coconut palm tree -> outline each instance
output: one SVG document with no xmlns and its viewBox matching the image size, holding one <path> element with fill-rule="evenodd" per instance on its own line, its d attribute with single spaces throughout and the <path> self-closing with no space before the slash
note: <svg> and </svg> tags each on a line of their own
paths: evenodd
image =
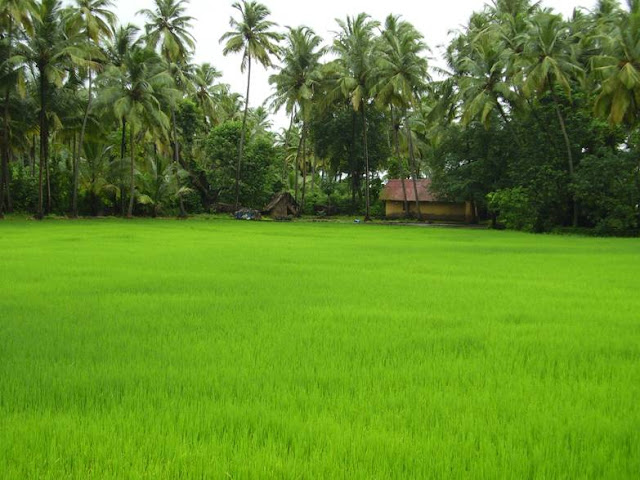
<svg viewBox="0 0 640 480">
<path fill-rule="evenodd" d="M 462 113 L 461 120 L 464 126 L 475 120 L 479 120 L 488 129 L 492 112 L 497 112 L 508 125 L 509 121 L 503 103 L 515 103 L 515 94 L 506 74 L 506 68 L 503 55 L 503 47 L 493 30 L 476 38 L 470 45 L 471 53 L 458 59 L 457 73 L 457 82 L 459 87 Z"/>
<path fill-rule="evenodd" d="M 603 51 L 601 55 L 594 56 L 592 60 L 592 67 L 598 78 L 602 81 L 595 104 L 595 110 L 599 115 L 607 116 L 611 124 L 619 124 L 625 122 L 634 126 L 640 119 L 640 2 L 633 1 L 629 3 L 630 11 L 624 13 L 612 29 L 608 29 L 607 35 L 603 40 Z"/>
<path fill-rule="evenodd" d="M 225 56 L 232 53 L 242 53 L 241 72 L 247 71 L 247 85 L 241 134 L 238 150 L 238 159 L 236 167 L 235 192 L 237 209 L 239 201 L 239 186 L 241 166 L 246 132 L 247 117 L 249 106 L 252 62 L 254 59 L 266 68 L 272 67 L 272 57 L 278 58 L 279 52 L 278 42 L 284 37 L 272 29 L 278 25 L 268 19 L 270 12 L 267 7 L 255 1 L 244 0 L 233 4 L 233 8 L 239 12 L 240 17 L 238 21 L 232 17 L 230 21 L 231 30 L 227 32 L 220 38 L 220 43 L 225 42 L 223 52 Z"/>
<path fill-rule="evenodd" d="M 335 99 L 340 95 L 349 101 L 355 112 L 360 112 L 363 126 L 363 145 L 365 165 L 365 186 L 366 208 L 365 221 L 370 221 L 370 200 L 369 163 L 366 112 L 366 108 L 371 96 L 372 75 L 374 64 L 374 33 L 379 23 L 370 19 L 367 14 L 362 13 L 355 17 L 347 17 L 345 21 L 336 20 L 340 28 L 332 46 L 332 50 L 338 57 L 333 63 L 336 74 L 335 87 L 328 99 Z"/>
<path fill-rule="evenodd" d="M 520 60 L 523 76 L 522 89 L 525 96 L 550 94 L 553 101 L 556 114 L 565 144 L 568 164 L 569 177 L 573 181 L 575 168 L 571 143 L 567 130 L 565 120 L 560 107 L 560 101 L 556 93 L 557 88 L 561 89 L 570 100 L 571 98 L 571 81 L 582 77 L 583 71 L 576 61 L 576 44 L 571 37 L 567 25 L 560 16 L 546 12 L 542 12 L 532 17 L 530 23 L 529 37 Z M 573 200 L 573 225 L 577 227 L 578 217 L 577 204 Z"/>
<path fill-rule="evenodd" d="M 399 132 L 401 121 L 396 116 L 396 110 L 406 113 L 410 109 L 415 108 L 419 92 L 424 89 L 425 81 L 429 79 L 427 68 L 427 60 L 422 55 L 427 49 L 422 36 L 410 23 L 403 21 L 397 16 L 389 15 L 386 20 L 378 45 L 379 53 L 374 73 L 375 82 L 372 90 L 378 103 L 390 109 L 394 134 L 394 141 L 397 159 L 402 177 L 402 185 L 405 216 L 409 213 L 406 190 L 404 182 L 405 174 L 404 164 L 400 152 Z M 419 199 L 417 193 L 417 172 L 412 150 L 408 153 L 412 162 L 412 173 L 417 213 L 421 218 Z M 408 135 L 410 151 L 413 146 L 410 130 Z"/>
<path fill-rule="evenodd" d="M 323 79 L 322 71 L 320 62 L 327 49 L 322 46 L 322 39 L 306 26 L 295 28 L 289 28 L 286 38 L 286 45 L 282 52 L 282 59 L 283 65 L 280 71 L 269 79 L 270 84 L 274 85 L 276 90 L 272 97 L 272 108 L 277 111 L 284 107 L 291 118 L 290 131 L 297 113 L 302 123 L 299 153 L 304 151 L 304 145 L 306 141 L 307 125 L 310 118 L 315 89 Z M 303 210 L 306 191 L 306 162 L 303 158 L 303 183 L 301 205 L 300 211 Z M 289 135 L 285 135 L 285 147 L 287 151 Z M 298 183 L 296 170 L 296 183 L 295 187 L 297 200 Z M 286 162 L 283 177 L 287 177 Z M 301 159 L 296 158 L 296 166 Z"/>
<path fill-rule="evenodd" d="M 217 108 L 214 95 L 215 95 L 216 84 L 217 80 L 221 78 L 222 73 L 209 63 L 204 63 L 196 66 L 193 77 L 193 82 L 195 91 L 194 96 L 196 102 L 204 114 L 205 123 L 210 126 L 214 124 L 217 118 Z"/>
<path fill-rule="evenodd" d="M 178 88 L 184 92 L 190 87 L 187 73 L 190 69 L 188 62 L 191 53 L 195 48 L 195 39 L 189 31 L 192 27 L 193 17 L 186 15 L 186 7 L 189 2 L 188 0 L 155 0 L 155 10 L 144 9 L 137 12 L 146 17 L 147 23 L 145 27 L 145 40 L 152 49 L 159 48 L 160 53 L 168 65 L 168 69 Z M 172 135 L 174 155 L 174 163 L 178 166 L 180 159 L 180 149 L 177 131 L 177 121 L 175 111 L 175 106 L 172 102 L 171 107 Z M 180 217 L 186 217 L 182 197 L 180 197 Z"/>
<path fill-rule="evenodd" d="M 145 34 L 145 39 L 149 46 L 154 49 L 159 46 L 162 57 L 170 61 L 176 61 L 188 58 L 195 47 L 195 40 L 191 32 L 193 17 L 186 15 L 186 10 L 189 0 L 154 0 L 155 10 L 143 9 L 137 13 L 146 17 Z"/>
<path fill-rule="evenodd" d="M 32 16 L 36 9 L 35 3 L 31 0 L 1 0 L 0 5 L 0 23 L 3 33 L 3 41 L 1 46 L 3 50 L 2 63 L 0 70 L 2 88 L 3 108 L 3 120 L 1 144 L 0 185 L 0 218 L 4 216 L 5 201 L 9 201 L 9 161 L 11 145 L 10 118 L 9 112 L 10 104 L 10 96 L 20 81 L 22 73 L 22 65 L 13 60 L 15 43 L 17 38 L 18 29 L 21 28 L 30 33 L 32 32 Z"/>
<path fill-rule="evenodd" d="M 132 49 L 141 45 L 142 39 L 138 37 L 140 29 L 136 26 L 132 24 L 125 24 L 127 25 L 122 25 L 117 28 L 112 38 L 107 42 L 105 47 L 108 63 L 110 66 L 123 67 L 126 59 Z"/>
<path fill-rule="evenodd" d="M 76 0 L 76 9 L 75 14 L 81 26 L 81 34 L 85 37 L 89 50 L 89 59 L 93 60 L 95 55 L 102 56 L 99 49 L 101 41 L 112 37 L 113 27 L 116 21 L 116 15 L 109 9 L 114 6 L 112 0 Z M 87 122 L 91 111 L 93 98 L 93 68 L 89 67 L 87 72 L 88 80 L 88 96 L 80 134 L 78 151 L 74 158 L 73 171 L 72 216 L 77 218 L 78 212 L 79 159 L 83 151 Z"/>
<path fill-rule="evenodd" d="M 136 138 L 152 127 L 157 132 L 168 132 L 170 125 L 169 119 L 163 110 L 161 100 L 171 96 L 176 97 L 179 93 L 175 90 L 173 80 L 164 68 L 162 61 L 154 51 L 135 45 L 124 58 L 121 67 L 111 66 L 105 71 L 104 78 L 106 86 L 102 91 L 101 103 L 105 105 L 111 105 L 115 116 L 122 123 L 123 135 L 129 125 L 130 133 L 129 203 L 127 217 L 132 218 L 135 196 L 135 182 Z"/>
<path fill-rule="evenodd" d="M 25 61 L 34 66 L 38 80 L 40 108 L 39 113 L 40 137 L 40 152 L 39 193 L 37 218 L 42 219 L 44 215 L 43 188 L 43 172 L 48 168 L 49 152 L 49 101 L 53 91 L 61 87 L 69 71 L 69 67 L 91 67 L 93 62 L 88 59 L 87 51 L 77 32 L 70 23 L 70 17 L 62 8 L 61 0 L 42 0 L 33 18 L 33 32 L 19 48 L 20 57 Z M 51 199 L 50 188 L 47 190 L 47 209 L 51 210 Z"/>
<path fill-rule="evenodd" d="M 142 47 L 142 40 L 138 35 L 140 30 L 136 25 L 129 24 L 121 26 L 116 30 L 112 39 L 106 43 L 106 51 L 108 62 L 108 70 L 115 68 L 122 70 L 126 70 L 126 63 L 129 56 L 134 49 Z M 120 212 L 123 217 L 126 209 L 125 204 L 125 158 L 127 145 L 126 122 L 126 117 L 116 119 L 120 123 L 121 131 L 120 154 L 120 161 L 118 171 L 120 180 L 118 192 L 120 196 Z M 112 112 L 112 106 L 104 103 L 104 96 L 101 91 L 99 97 L 101 106 Z M 103 87 L 108 86 L 108 81 L 113 81 L 114 75 L 113 70 L 107 77 L 107 85 L 102 85 Z"/>
</svg>

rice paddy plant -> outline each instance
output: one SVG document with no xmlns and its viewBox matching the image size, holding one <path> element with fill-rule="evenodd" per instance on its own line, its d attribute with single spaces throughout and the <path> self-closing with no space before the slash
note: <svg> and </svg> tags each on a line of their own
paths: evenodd
<svg viewBox="0 0 640 480">
<path fill-rule="evenodd" d="M 123 221 L 31 222 L 15 220 L 0 224 L 0 478 L 363 478 L 638 478 L 640 463 L 640 246 L 638 240 L 525 235 L 505 232 L 303 223 L 286 224 L 219 221 Z"/>
</svg>

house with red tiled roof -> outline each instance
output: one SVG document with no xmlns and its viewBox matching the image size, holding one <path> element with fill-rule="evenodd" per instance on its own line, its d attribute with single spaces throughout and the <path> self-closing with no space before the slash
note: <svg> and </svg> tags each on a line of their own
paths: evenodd
<svg viewBox="0 0 640 480">
<path fill-rule="evenodd" d="M 423 220 L 436 221 L 446 221 L 472 223 L 476 220 L 472 202 L 452 202 L 440 200 L 431 188 L 431 179 L 420 179 L 415 182 L 409 179 L 394 179 L 388 181 L 381 194 L 380 199 L 385 201 L 385 210 L 387 218 L 401 218 L 407 216 L 418 217 L 418 207 L 416 203 L 416 191 L 421 216 Z M 408 215 L 405 211 L 405 197 L 408 208 Z"/>
</svg>

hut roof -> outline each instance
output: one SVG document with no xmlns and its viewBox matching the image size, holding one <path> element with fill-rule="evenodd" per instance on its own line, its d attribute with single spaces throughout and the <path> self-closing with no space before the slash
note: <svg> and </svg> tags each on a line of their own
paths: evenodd
<svg viewBox="0 0 640 480">
<path fill-rule="evenodd" d="M 413 180 L 409 179 L 402 180 L 400 179 L 394 179 L 388 181 L 383 190 L 380 197 L 382 200 L 393 201 L 404 201 L 402 182 L 404 181 L 407 197 L 407 201 L 412 202 L 416 201 Z M 420 202 L 432 202 L 437 200 L 431 190 L 431 179 L 419 179 L 416 183 L 418 194 L 418 198 Z"/>
<path fill-rule="evenodd" d="M 272 210 L 279 203 L 284 199 L 288 203 L 293 206 L 297 208 L 298 205 L 293 196 L 288 192 L 281 192 L 273 197 L 269 204 L 264 207 L 263 211 L 266 212 Z"/>
</svg>

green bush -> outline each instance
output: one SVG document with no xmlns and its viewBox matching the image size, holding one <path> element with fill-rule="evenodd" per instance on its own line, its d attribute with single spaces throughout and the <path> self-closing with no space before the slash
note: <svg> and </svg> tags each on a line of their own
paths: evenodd
<svg viewBox="0 0 640 480">
<path fill-rule="evenodd" d="M 599 155 L 593 155 L 586 157 L 577 169 L 572 189 L 581 207 L 583 214 L 590 222 L 598 234 L 617 234 L 636 229 L 640 226 L 638 223 L 640 194 L 637 175 L 637 161 L 630 153 L 609 151 Z"/>
<path fill-rule="evenodd" d="M 10 175 L 10 190 L 12 201 L 14 211 L 23 212 L 32 212 L 37 209 L 38 193 L 38 188 L 37 171 L 35 176 L 31 176 L 30 168 L 24 166 L 20 163 L 14 163 L 10 165 L 11 170 Z"/>
<path fill-rule="evenodd" d="M 536 224 L 537 214 L 533 206 L 528 189 L 521 187 L 514 187 L 514 188 L 498 190 L 487 195 L 489 211 L 497 215 L 498 219 L 508 228 L 518 230 L 533 231 Z"/>
</svg>

